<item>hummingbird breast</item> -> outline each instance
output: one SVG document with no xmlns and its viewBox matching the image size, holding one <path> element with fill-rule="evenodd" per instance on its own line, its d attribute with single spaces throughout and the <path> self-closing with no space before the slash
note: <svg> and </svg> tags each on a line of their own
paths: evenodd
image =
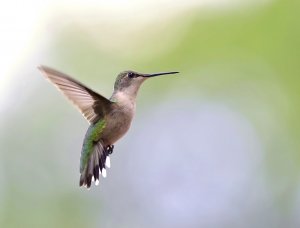
<svg viewBox="0 0 300 228">
<path fill-rule="evenodd" d="M 118 140 L 129 130 L 135 111 L 135 102 L 123 104 L 120 102 L 116 102 L 113 106 L 112 110 L 106 115 L 105 120 L 106 125 L 101 138 L 106 145 L 112 145 Z"/>
</svg>

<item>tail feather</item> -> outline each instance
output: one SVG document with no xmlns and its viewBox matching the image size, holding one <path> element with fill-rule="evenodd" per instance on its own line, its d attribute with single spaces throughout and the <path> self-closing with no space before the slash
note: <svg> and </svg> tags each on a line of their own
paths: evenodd
<svg viewBox="0 0 300 228">
<path fill-rule="evenodd" d="M 91 154 L 86 166 L 81 173 L 79 184 L 81 186 L 85 186 L 88 188 L 90 188 L 93 179 L 97 185 L 99 182 L 100 173 L 104 173 L 104 169 L 106 168 L 105 164 L 108 154 L 106 147 L 104 147 L 100 141 L 98 143 L 94 145 L 94 148 L 92 154 Z"/>
</svg>

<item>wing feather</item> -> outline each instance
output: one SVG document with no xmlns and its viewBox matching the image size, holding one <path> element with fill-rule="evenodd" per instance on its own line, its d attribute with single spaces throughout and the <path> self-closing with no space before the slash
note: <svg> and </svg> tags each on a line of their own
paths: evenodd
<svg viewBox="0 0 300 228">
<path fill-rule="evenodd" d="M 49 67 L 43 66 L 39 66 L 38 68 L 45 76 L 49 80 L 78 108 L 83 115 L 90 123 L 94 123 L 102 117 L 108 108 L 111 103 L 108 99 L 95 92 L 76 80 L 65 74 L 55 70 Z"/>
</svg>

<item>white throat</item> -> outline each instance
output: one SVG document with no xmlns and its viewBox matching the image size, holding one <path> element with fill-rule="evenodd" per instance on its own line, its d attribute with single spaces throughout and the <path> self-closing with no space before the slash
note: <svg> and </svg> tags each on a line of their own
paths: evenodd
<svg viewBox="0 0 300 228">
<path fill-rule="evenodd" d="M 123 91 L 120 91 L 116 92 L 113 96 L 113 100 L 117 102 L 119 105 L 126 106 L 135 106 L 135 104 L 136 96 L 132 96 L 132 95 L 127 93 Z"/>
</svg>

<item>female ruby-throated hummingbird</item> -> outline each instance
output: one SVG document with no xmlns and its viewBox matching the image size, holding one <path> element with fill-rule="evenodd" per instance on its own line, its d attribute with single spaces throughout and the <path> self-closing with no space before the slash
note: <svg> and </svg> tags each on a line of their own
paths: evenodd
<svg viewBox="0 0 300 228">
<path fill-rule="evenodd" d="M 106 175 L 106 168 L 110 168 L 110 161 L 109 156 L 113 151 L 115 142 L 121 138 L 128 130 L 135 112 L 137 93 L 141 84 L 148 78 L 156 76 L 179 73 L 177 72 L 167 72 L 151 74 L 144 74 L 131 71 L 123 71 L 118 75 L 114 85 L 114 90 L 110 99 L 108 99 L 90 89 L 81 83 L 67 75 L 45 66 L 39 66 L 38 69 L 78 108 L 90 124 L 84 139 L 81 153 L 80 164 L 80 178 L 79 185 L 90 188 L 92 180 L 97 186 L 99 183 L 99 177 L 101 173 L 104 178 Z"/>
</svg>

